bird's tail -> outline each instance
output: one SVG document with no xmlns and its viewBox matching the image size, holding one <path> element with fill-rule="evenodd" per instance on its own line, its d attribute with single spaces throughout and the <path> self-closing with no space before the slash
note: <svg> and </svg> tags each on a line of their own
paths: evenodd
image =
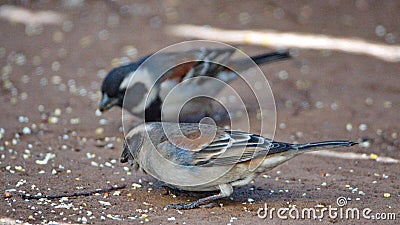
<svg viewBox="0 0 400 225">
<path fill-rule="evenodd" d="M 316 151 L 326 149 L 342 147 L 349 147 L 358 144 L 358 143 L 350 141 L 338 140 L 336 141 L 328 141 L 318 142 L 303 144 L 292 144 L 291 147 L 292 149 L 302 151 L 302 152 L 307 151 Z"/>
<path fill-rule="evenodd" d="M 250 57 L 254 62 L 258 65 L 266 63 L 270 63 L 282 60 L 291 58 L 290 52 L 286 50 L 284 51 L 278 51 L 267 53 L 262 54 Z M 254 65 L 253 63 L 249 63 L 249 59 L 247 58 L 241 58 L 239 59 L 230 61 L 228 66 L 234 70 L 239 72 L 244 71 L 250 68 Z"/>
<path fill-rule="evenodd" d="M 256 64 L 261 64 L 273 62 L 281 60 L 290 58 L 291 56 L 289 52 L 290 51 L 285 50 L 283 51 L 279 51 L 262 54 L 250 57 Z"/>
</svg>

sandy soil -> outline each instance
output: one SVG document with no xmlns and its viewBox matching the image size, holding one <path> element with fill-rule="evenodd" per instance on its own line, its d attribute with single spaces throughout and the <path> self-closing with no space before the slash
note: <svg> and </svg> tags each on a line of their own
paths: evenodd
<svg viewBox="0 0 400 225">
<path fill-rule="evenodd" d="M 362 220 L 363 223 L 380 223 L 397 224 L 400 218 L 399 163 L 386 163 L 375 160 L 376 156 L 400 159 L 400 151 L 398 138 L 400 115 L 400 64 L 387 62 L 368 56 L 325 51 L 300 50 L 293 60 L 262 67 L 270 83 L 276 100 L 278 117 L 276 140 L 306 142 L 327 139 L 365 140 L 362 145 L 336 152 L 354 152 L 363 157 L 353 159 L 307 154 L 300 156 L 257 178 L 252 184 L 236 189 L 231 199 L 219 200 L 223 207 L 208 209 L 196 209 L 188 211 L 162 210 L 166 204 L 194 200 L 210 193 L 166 192 L 161 183 L 142 173 L 130 172 L 127 166 L 119 163 L 123 134 L 119 131 L 121 111 L 115 108 L 99 117 L 94 114 L 100 97 L 99 87 L 106 72 L 119 63 L 139 57 L 186 39 L 169 36 L 163 31 L 167 25 L 176 24 L 208 25 L 228 29 L 271 29 L 309 34 L 323 34 L 339 37 L 353 37 L 381 43 L 399 44 L 400 2 L 396 1 L 274 1 L 159 1 L 69 1 L 5 1 L 10 2 L 27 2 L 17 6 L 34 11 L 50 10 L 64 15 L 65 21 L 58 25 L 32 26 L 0 19 L 0 65 L 2 75 L 0 93 L 1 116 L 0 171 L 2 179 L 0 187 L 0 223 L 94 223 L 115 224 L 119 223 L 182 224 L 256 224 L 271 223 L 271 219 L 259 219 L 256 211 L 266 203 L 274 208 L 297 206 L 297 208 L 330 206 L 335 207 L 337 198 L 343 196 L 349 199 L 346 207 L 369 208 L 374 212 L 396 213 L 397 221 Z M 19 193 L 40 194 L 44 195 L 85 191 L 126 184 L 128 188 L 103 194 L 64 199 L 40 200 L 23 200 Z M 304 224 L 320 222 L 327 224 L 335 223 L 354 224 L 361 220 L 331 219 L 327 217 L 321 219 L 306 219 L 295 221 Z M 245 51 L 250 54 L 267 51 L 258 46 L 245 46 Z M 273 224 L 286 224 L 294 221 L 274 218 Z M 287 78 L 278 75 L 287 72 Z"/>
</svg>

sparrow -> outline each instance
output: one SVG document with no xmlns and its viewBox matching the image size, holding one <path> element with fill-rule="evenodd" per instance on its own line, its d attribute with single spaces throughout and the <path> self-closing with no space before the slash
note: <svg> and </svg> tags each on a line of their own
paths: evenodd
<svg viewBox="0 0 400 225">
<path fill-rule="evenodd" d="M 349 147 L 358 143 L 344 140 L 318 142 L 302 144 L 294 144 L 276 141 L 254 134 L 241 131 L 225 129 L 212 125 L 201 123 L 181 123 L 159 122 L 148 122 L 131 129 L 126 136 L 123 150 L 120 160 L 122 164 L 128 162 L 135 168 L 140 169 L 170 186 L 184 191 L 212 191 L 219 190 L 218 194 L 209 196 L 190 203 L 169 204 L 166 208 L 189 209 L 210 205 L 205 203 L 229 196 L 233 193 L 233 187 L 243 186 L 247 184 L 260 174 L 265 172 L 305 152 L 342 147 Z"/>
<path fill-rule="evenodd" d="M 224 83 L 227 84 L 238 77 L 237 73 L 247 70 L 254 65 L 251 60 L 257 65 L 277 61 L 290 58 L 289 51 L 279 51 L 253 56 L 250 60 L 245 58 L 233 59 L 236 49 L 227 48 L 213 49 L 202 48 L 200 49 L 195 49 L 184 52 L 174 52 L 160 53 L 146 56 L 132 63 L 115 68 L 110 71 L 103 81 L 101 88 L 102 96 L 99 106 L 99 110 L 103 112 L 115 106 L 118 106 L 125 109 L 132 114 L 140 118 L 145 118 L 146 122 L 162 121 L 176 122 L 177 115 L 182 115 L 180 122 L 199 122 L 195 119 L 194 121 L 184 120 L 194 114 L 198 114 L 200 119 L 214 113 L 209 98 L 196 98 L 186 104 L 188 100 L 200 95 L 215 96 L 220 92 Z M 173 88 L 178 86 L 180 85 L 170 101 L 166 104 L 166 98 Z M 205 78 L 217 78 L 223 82 L 216 82 L 212 79 Z M 202 80 L 189 80 L 196 77 Z M 185 105 L 184 110 L 180 108 Z M 232 67 L 236 71 L 231 71 Z M 165 67 L 169 70 L 164 71 Z"/>
</svg>

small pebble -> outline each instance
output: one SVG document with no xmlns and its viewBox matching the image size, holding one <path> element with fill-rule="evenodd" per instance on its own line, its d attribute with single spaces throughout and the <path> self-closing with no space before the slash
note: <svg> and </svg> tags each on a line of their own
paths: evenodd
<svg viewBox="0 0 400 225">
<path fill-rule="evenodd" d="M 48 118 L 48 122 L 51 124 L 57 124 L 59 120 L 58 117 L 52 116 Z"/>
<path fill-rule="evenodd" d="M 245 25 L 249 23 L 251 20 L 251 15 L 247 12 L 241 12 L 239 15 L 239 22 L 241 25 Z"/>
<path fill-rule="evenodd" d="M 102 113 L 98 108 L 95 113 L 96 116 L 101 116 L 102 114 Z"/>
<path fill-rule="evenodd" d="M 99 199 L 99 203 L 104 206 L 111 206 L 111 203 L 104 201 L 100 201 Z"/>
<path fill-rule="evenodd" d="M 51 159 L 55 158 L 55 154 L 49 153 L 48 152 L 43 160 L 36 160 L 35 163 L 39 165 L 46 165 L 50 159 Z"/>
<path fill-rule="evenodd" d="M 23 134 L 28 135 L 26 134 L 31 134 L 31 129 L 28 127 L 24 127 L 22 131 Z"/>
<path fill-rule="evenodd" d="M 366 141 L 364 141 L 360 143 L 360 147 L 369 148 L 371 146 L 371 142 L 368 140 Z"/>
<path fill-rule="evenodd" d="M 143 186 L 141 185 L 136 183 L 132 183 L 133 190 L 134 189 L 140 188 Z"/>
<path fill-rule="evenodd" d="M 384 193 L 384 197 L 387 198 L 388 198 L 392 195 L 389 193 Z"/>
<path fill-rule="evenodd" d="M 370 159 L 376 160 L 378 157 L 379 156 L 373 153 L 370 154 Z"/>
<path fill-rule="evenodd" d="M 384 108 L 391 108 L 392 106 L 392 102 L 388 101 L 385 101 L 384 104 Z"/>
<path fill-rule="evenodd" d="M 332 103 L 331 106 L 332 111 L 333 110 L 337 110 L 338 108 L 338 107 L 337 103 Z"/>
<path fill-rule="evenodd" d="M 288 72 L 284 70 L 280 71 L 279 70 L 278 77 L 282 80 L 287 80 L 288 78 Z"/>
<path fill-rule="evenodd" d="M 15 166 L 15 170 L 19 172 L 25 172 L 25 169 L 21 166 Z"/>
<path fill-rule="evenodd" d="M 61 109 L 57 108 L 56 108 L 54 112 L 55 117 L 56 116 L 60 116 L 62 112 Z"/>
<path fill-rule="evenodd" d="M 315 107 L 319 109 L 322 109 L 324 106 L 322 102 L 321 101 L 317 101 L 315 104 Z"/>
<path fill-rule="evenodd" d="M 71 124 L 74 125 L 80 124 L 80 118 L 71 118 L 70 121 Z"/>
<path fill-rule="evenodd" d="M 100 31 L 97 35 L 97 36 L 99 39 L 105 41 L 103 40 L 108 40 L 109 38 L 109 31 L 104 29 Z"/>
<path fill-rule="evenodd" d="M 376 26 L 375 30 L 375 34 L 379 37 L 383 37 L 386 33 L 386 28 L 384 26 L 380 25 Z"/>
<path fill-rule="evenodd" d="M 95 132 L 97 135 L 100 135 L 104 133 L 104 128 L 100 127 L 96 129 Z"/>
<path fill-rule="evenodd" d="M 99 122 L 100 125 L 106 125 L 108 122 L 108 120 L 106 119 L 100 119 Z"/>
<path fill-rule="evenodd" d="M 85 223 L 86 225 L 87 221 L 86 217 L 82 217 L 81 221 L 84 225 Z"/>
<path fill-rule="evenodd" d="M 366 97 L 365 104 L 368 105 L 372 105 L 373 103 L 373 99 L 369 97 L 367 99 Z"/>
<path fill-rule="evenodd" d="M 19 122 L 22 123 L 28 123 L 29 122 L 29 118 L 24 116 L 19 116 L 18 119 Z"/>
<path fill-rule="evenodd" d="M 46 109 L 45 108 L 43 105 L 39 105 L 38 107 L 38 111 L 41 112 L 42 112 Z"/>
<path fill-rule="evenodd" d="M 359 127 L 360 130 L 363 131 L 367 130 L 367 125 L 365 124 L 360 124 Z"/>
<path fill-rule="evenodd" d="M 127 45 L 129 46 L 124 46 L 123 49 L 123 53 L 127 56 L 131 57 L 132 58 L 136 57 L 137 53 L 138 53 L 137 49 L 133 46 Z"/>
</svg>

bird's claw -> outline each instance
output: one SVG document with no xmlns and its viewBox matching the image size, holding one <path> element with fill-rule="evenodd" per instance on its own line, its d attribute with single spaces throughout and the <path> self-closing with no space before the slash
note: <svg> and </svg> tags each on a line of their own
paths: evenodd
<svg viewBox="0 0 400 225">
<path fill-rule="evenodd" d="M 183 210 L 187 210 L 197 208 L 213 208 L 214 206 L 218 206 L 218 204 L 214 202 L 204 205 L 199 205 L 199 203 L 195 202 L 191 202 L 193 203 L 186 203 L 188 204 L 183 203 L 173 204 L 169 204 L 165 206 L 165 209 L 171 208 L 172 209 Z"/>
<path fill-rule="evenodd" d="M 197 207 L 197 204 L 191 203 L 186 204 L 184 203 L 180 203 L 176 204 L 169 204 L 165 206 L 165 210 L 166 209 L 170 208 L 180 210 L 185 210 L 192 209 Z"/>
</svg>

